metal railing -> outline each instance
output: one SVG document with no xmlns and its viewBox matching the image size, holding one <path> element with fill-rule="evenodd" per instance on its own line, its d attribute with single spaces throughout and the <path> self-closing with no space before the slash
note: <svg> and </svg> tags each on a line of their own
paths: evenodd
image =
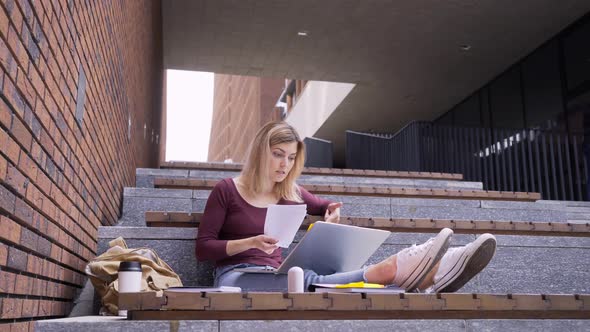
<svg viewBox="0 0 590 332">
<path fill-rule="evenodd" d="M 346 168 L 353 168 L 407 171 L 462 173 L 465 180 L 482 182 L 486 190 L 540 192 L 544 199 L 581 201 L 588 200 L 587 188 L 588 166 L 584 154 L 584 145 L 589 150 L 590 142 L 584 140 L 584 135 L 580 133 L 569 133 L 535 129 L 497 129 L 454 127 L 437 125 L 427 122 L 412 122 L 394 134 L 375 134 L 346 131 Z"/>
</svg>

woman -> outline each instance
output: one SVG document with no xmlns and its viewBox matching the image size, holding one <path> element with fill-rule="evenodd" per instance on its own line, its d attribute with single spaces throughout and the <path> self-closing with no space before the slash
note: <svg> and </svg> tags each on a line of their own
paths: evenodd
<svg viewBox="0 0 590 332">
<path fill-rule="evenodd" d="M 237 268 L 250 267 L 264 269 L 269 267 L 277 268 L 282 260 L 281 249 L 276 246 L 277 240 L 263 234 L 266 208 L 270 204 L 306 204 L 308 215 L 322 215 L 327 222 L 339 222 L 341 203 L 325 200 L 313 195 L 295 184 L 304 167 L 305 147 L 295 129 L 285 122 L 271 122 L 261 128 L 251 144 L 248 157 L 239 177 L 221 180 L 213 189 L 207 202 L 196 241 L 196 255 L 198 260 L 215 261 L 215 286 L 239 286 L 246 290 L 284 290 L 287 284 L 285 275 L 241 273 L 233 270 Z M 346 283 L 362 281 L 397 286 L 408 292 L 430 288 L 437 292 L 456 291 L 486 266 L 494 255 L 496 242 L 492 235 L 484 234 L 468 245 L 447 250 L 452 233 L 452 229 L 444 228 L 440 233 L 423 244 L 405 249 L 376 264 L 359 270 L 329 275 L 319 275 L 311 270 L 304 270 L 305 289 L 315 283 Z"/>
</svg>

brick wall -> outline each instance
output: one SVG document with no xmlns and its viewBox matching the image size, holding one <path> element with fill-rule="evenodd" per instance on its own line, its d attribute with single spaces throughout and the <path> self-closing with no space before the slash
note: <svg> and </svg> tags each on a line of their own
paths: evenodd
<svg viewBox="0 0 590 332">
<path fill-rule="evenodd" d="M 85 263 L 96 254 L 97 226 L 115 224 L 120 211 L 123 187 L 133 185 L 135 167 L 157 167 L 158 151 L 155 136 L 159 135 L 162 82 L 160 1 L 0 0 L 0 314 L 0 330 L 15 329 L 26 330 L 33 326 L 29 320 L 67 315 L 72 306 L 72 300 L 83 284 Z"/>
<path fill-rule="evenodd" d="M 230 158 L 235 162 L 243 162 L 246 155 L 248 146 L 258 129 L 265 123 L 272 120 L 278 120 L 279 113 L 274 106 L 280 95 L 284 84 L 284 79 L 275 79 L 243 76 L 216 74 L 214 78 L 214 94 L 212 124 L 208 156 L 208 161 L 223 161 Z"/>
</svg>

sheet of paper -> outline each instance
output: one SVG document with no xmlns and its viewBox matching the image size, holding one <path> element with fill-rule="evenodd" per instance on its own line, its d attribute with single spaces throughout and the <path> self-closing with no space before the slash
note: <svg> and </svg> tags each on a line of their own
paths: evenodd
<svg viewBox="0 0 590 332">
<path fill-rule="evenodd" d="M 306 215 L 306 204 L 300 205 L 268 205 L 264 229 L 264 234 L 272 237 L 280 241 L 276 244 L 280 247 L 287 248 L 291 244 Z"/>
</svg>

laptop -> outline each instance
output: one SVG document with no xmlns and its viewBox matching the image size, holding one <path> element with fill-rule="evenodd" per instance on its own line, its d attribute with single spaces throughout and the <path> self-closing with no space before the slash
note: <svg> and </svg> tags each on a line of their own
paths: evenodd
<svg viewBox="0 0 590 332">
<path fill-rule="evenodd" d="M 304 269 L 310 269 L 321 275 L 328 275 L 340 272 L 345 272 L 360 269 L 391 233 L 387 231 L 318 221 L 305 235 L 277 269 L 269 268 L 238 268 L 233 271 L 248 273 L 265 273 L 286 274 L 291 267 L 298 266 Z"/>
</svg>

